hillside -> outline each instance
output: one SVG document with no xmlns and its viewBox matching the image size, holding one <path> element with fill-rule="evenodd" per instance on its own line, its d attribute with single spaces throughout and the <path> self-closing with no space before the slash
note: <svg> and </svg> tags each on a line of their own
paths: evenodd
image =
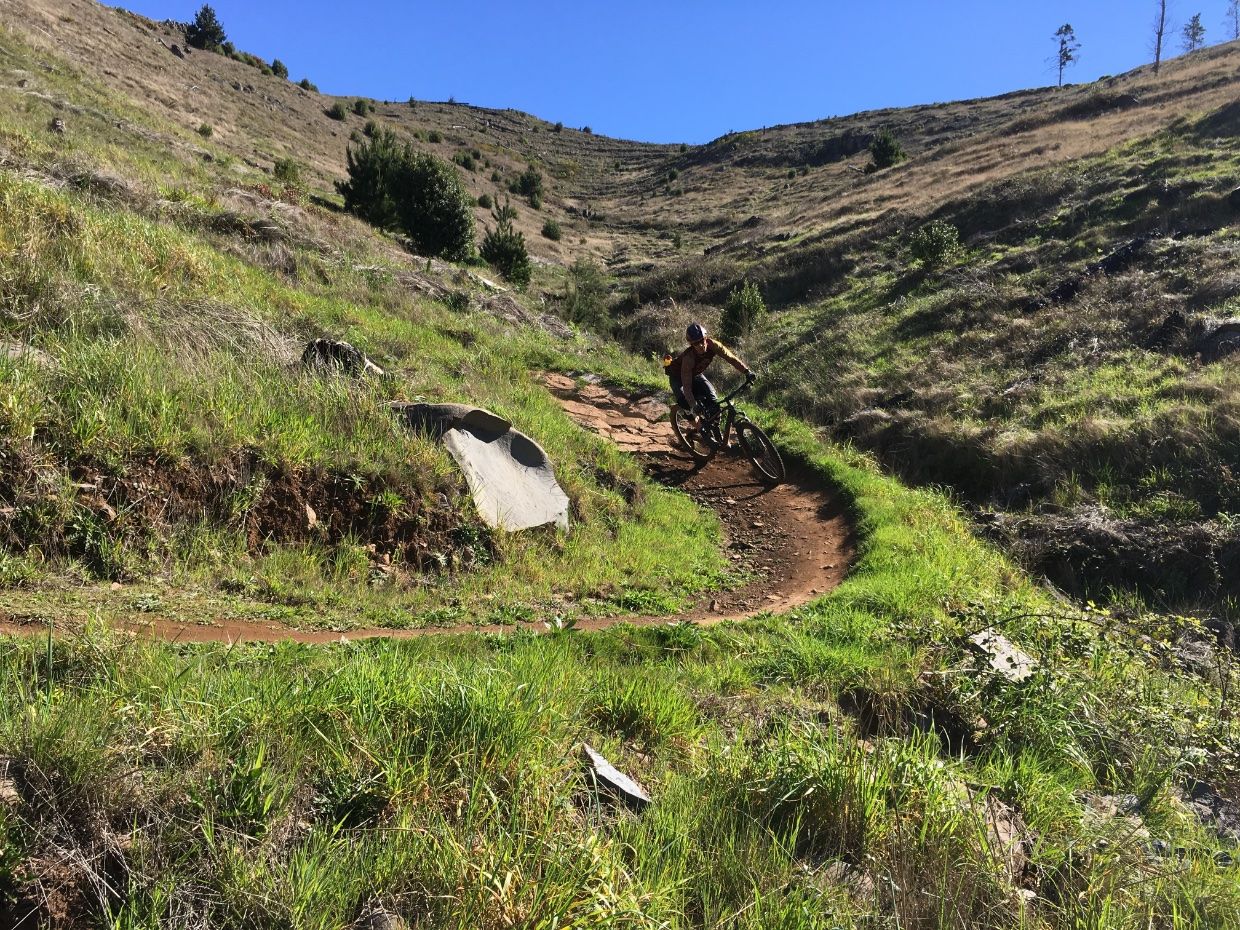
<svg viewBox="0 0 1240 930">
<path fill-rule="evenodd" d="M 461 103 L 370 101 L 334 120 L 334 99 L 220 54 L 185 50 L 179 29 L 83 0 L 13 0 L 0 9 L 0 928 L 861 928 L 1240 928 L 1240 720 L 1235 713 L 1237 374 L 1221 322 L 1236 316 L 1237 46 L 1223 46 L 1094 84 L 733 133 L 706 146 L 644 145 Z M 370 120 L 457 164 L 471 195 L 501 196 L 531 164 L 544 176 L 542 204 L 512 196 L 536 265 L 528 288 L 508 288 L 479 260 L 431 260 L 341 209 L 346 147 Z M 783 453 L 790 480 L 772 489 L 738 454 L 699 467 L 671 447 L 663 376 L 649 358 L 750 281 L 769 307 L 738 347 L 765 371 L 744 406 Z M 478 404 L 509 420 L 546 450 L 568 500 L 568 525 L 507 534 L 485 522 L 445 447 L 392 415 L 391 402 Z M 349 340 L 385 373 L 305 366 L 301 350 L 314 338 Z M 935 219 L 953 226 L 962 246 L 927 263 L 910 257 L 912 233 Z M 910 158 L 867 175 L 868 145 L 880 128 L 896 135 Z M 569 298 L 591 278 L 599 301 L 582 317 Z M 598 752 L 645 794 L 622 792 Z"/>
</svg>

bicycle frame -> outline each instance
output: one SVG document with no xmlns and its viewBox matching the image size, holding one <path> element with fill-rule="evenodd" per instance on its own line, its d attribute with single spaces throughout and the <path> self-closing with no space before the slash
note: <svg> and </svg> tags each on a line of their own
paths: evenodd
<svg viewBox="0 0 1240 930">
<path fill-rule="evenodd" d="M 753 379 L 746 379 L 736 388 L 717 401 L 720 412 L 722 444 L 726 447 L 729 441 L 730 434 L 739 412 L 733 402 L 735 398 L 749 389 L 754 383 Z"/>
</svg>

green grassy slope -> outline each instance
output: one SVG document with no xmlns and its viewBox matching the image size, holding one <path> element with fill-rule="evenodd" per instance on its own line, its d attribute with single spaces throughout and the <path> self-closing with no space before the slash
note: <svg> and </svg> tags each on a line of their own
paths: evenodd
<svg viewBox="0 0 1240 930">
<path fill-rule="evenodd" d="M 467 272 L 441 266 L 430 274 L 362 225 L 309 203 L 297 188 L 237 179 L 228 166 L 185 163 L 141 132 L 140 113 L 101 110 L 65 140 L 45 131 L 41 113 L 11 92 L 0 132 L 7 167 L 0 181 L 0 246 L 6 353 L 0 367 L 4 414 L 4 583 L 36 590 L 10 599 L 17 617 L 42 612 L 47 595 L 39 586 L 57 578 L 171 584 L 173 593 L 137 588 L 133 598 L 167 600 L 169 610 L 283 617 L 321 625 L 408 625 L 425 616 L 462 620 L 556 608 L 555 598 L 571 598 L 602 610 L 623 581 L 669 609 L 722 574 L 712 518 L 697 515 L 686 499 L 649 486 L 633 464 L 572 426 L 530 373 L 542 365 L 569 365 L 600 352 L 592 340 L 558 340 L 534 328 L 515 331 L 485 310 L 494 302 Z M 462 481 L 442 450 L 403 430 L 386 409 L 387 401 L 421 398 L 486 405 L 538 438 L 554 457 L 577 523 L 569 538 L 504 539 L 475 522 Z M 318 335 L 350 339 L 390 370 L 390 380 L 369 383 L 305 374 L 296 363 L 302 344 Z M 178 604 L 175 589 L 204 589 L 218 601 Z M 484 565 L 462 584 L 448 577 L 459 567 Z M 504 589 L 502 605 L 487 592 Z"/>
<path fill-rule="evenodd" d="M 97 633 L 75 640 L 10 642 L 0 660 L 0 739 L 11 791 L 0 809 L 0 888 L 17 914 L 34 905 L 58 924 L 341 927 L 378 900 L 416 926 L 929 927 L 1236 927 L 1237 870 L 1180 798 L 1186 775 L 1232 790 L 1236 733 L 1210 684 L 1165 667 L 1163 647 L 1103 614 L 1075 615 L 1042 599 L 964 529 L 958 516 L 935 495 L 902 490 L 864 464 L 850 464 L 789 423 L 780 435 L 848 494 L 865 530 L 858 568 L 838 592 L 784 618 L 705 630 L 686 625 L 540 637 L 466 638 L 330 647 L 179 648 L 128 643 Z M 1034 678 L 1017 687 L 978 671 L 962 635 L 992 624 L 1021 639 L 1041 661 Z M 644 782 L 655 802 L 640 816 L 615 810 L 591 791 L 577 754 L 580 741 L 590 742 Z M 1129 794 L 1141 813 L 1114 814 L 1114 798 Z"/>
<path fill-rule="evenodd" d="M 188 619 L 243 615 L 334 627 L 505 620 L 623 609 L 622 589 L 669 613 L 694 591 L 725 580 L 715 521 L 564 417 L 532 373 L 586 367 L 621 380 L 653 382 L 654 367 L 596 338 L 539 326 L 539 294 L 563 289 L 561 270 L 541 266 L 530 294 L 494 296 L 469 267 L 424 261 L 240 158 L 244 123 L 226 148 L 205 149 L 191 112 L 175 122 L 13 31 L 0 35 L 9 71 L 0 85 L 0 543 L 0 604 L 8 616 L 84 627 L 75 635 L 0 639 L 0 927 L 25 914 L 50 927 L 347 927 L 378 901 L 416 927 L 1230 927 L 1240 910 L 1232 817 L 1240 792 L 1232 656 L 1187 618 L 1078 608 L 1051 598 L 982 540 L 943 492 L 903 488 L 869 459 L 826 442 L 787 410 L 765 415 L 786 454 L 839 490 L 858 525 L 858 561 L 842 587 L 789 615 L 706 629 L 684 623 L 590 634 L 472 636 L 331 646 L 193 646 L 140 642 L 105 630 L 108 619 L 158 612 Z M 507 539 L 472 519 L 461 483 L 440 450 L 396 429 L 383 403 L 422 396 L 487 404 L 547 446 L 574 505 L 574 532 Z M 965 288 L 965 261 L 935 274 L 905 273 L 898 235 L 885 231 L 870 261 L 827 295 L 772 318 L 750 347 L 760 354 L 812 318 L 855 313 L 874 341 L 849 343 L 844 371 L 920 373 L 901 353 L 915 333 L 883 311 L 902 287 L 901 312 L 923 322 L 946 281 Z M 394 374 L 375 383 L 308 376 L 295 364 L 301 345 L 320 334 L 349 338 Z M 650 789 L 654 803 L 640 815 L 614 810 L 589 787 L 578 756 L 581 741 L 596 746 Z M 986 670 L 967 637 L 998 629 L 1034 656 L 1038 669 L 1021 685 Z M 65 136 L 46 129 L 56 107 L 17 84 L 19 71 L 73 110 Z M 792 411 L 825 416 L 790 384 L 778 399 Z M 66 17 L 119 16 L 76 3 Z M 1200 238 L 1205 251 L 1231 241 L 1217 232 Z M 1045 261 L 1084 261 L 1051 245 Z M 1217 189 L 1205 186 L 1203 213 L 1217 207 Z M 1099 399 L 1118 375 L 1097 373 Z"/>
</svg>

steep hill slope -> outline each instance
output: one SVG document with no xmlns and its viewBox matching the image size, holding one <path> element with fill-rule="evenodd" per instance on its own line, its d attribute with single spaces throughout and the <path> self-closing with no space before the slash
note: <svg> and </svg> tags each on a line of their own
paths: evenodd
<svg viewBox="0 0 1240 930">
<path fill-rule="evenodd" d="M 1187 405 L 1191 428 L 1157 446 L 1226 456 L 1227 368 L 1185 357 L 1152 380 L 1116 353 L 1146 292 L 1183 294 L 1184 323 L 1158 340 L 1158 352 L 1183 352 L 1203 308 L 1231 299 L 1230 230 L 1214 230 L 1234 168 L 1231 114 L 1198 64 L 1231 60 L 1225 49 L 1166 68 L 1204 111 L 1101 142 L 1102 153 L 1017 175 L 926 207 L 959 226 L 971 250 L 929 270 L 908 266 L 903 218 L 880 204 L 957 144 L 971 108 L 990 133 L 1018 118 L 1040 119 L 1093 88 L 849 118 L 857 135 L 891 123 L 915 155 L 908 164 L 864 177 L 838 162 L 860 143 L 831 122 L 733 138 L 699 149 L 632 144 L 451 104 L 375 106 L 426 150 L 475 157 L 474 191 L 495 193 L 535 159 L 547 178 L 543 209 L 520 205 L 520 220 L 543 259 L 527 292 L 497 289 L 477 262 L 430 261 L 340 210 L 331 185 L 360 116 L 328 119 L 326 99 L 219 55 L 174 56 L 175 29 L 81 1 L 0 6 L 0 632 L 0 701 L 0 928 L 551 927 L 753 930 L 817 928 L 1234 928 L 1240 909 L 1240 724 L 1234 627 L 1220 611 L 1198 618 L 1079 605 L 1051 596 L 983 539 L 944 492 L 910 489 L 788 412 L 797 409 L 884 452 L 889 463 L 981 502 L 1000 493 L 990 440 L 1022 417 L 1076 415 L 1082 373 L 1094 390 L 1082 399 L 1138 420 L 1164 402 Z M 616 330 L 634 344 L 657 345 L 745 276 L 761 284 L 773 311 L 741 348 L 770 365 L 767 410 L 754 410 L 800 478 L 834 496 L 799 503 L 827 520 L 838 501 L 856 534 L 848 569 L 771 518 L 723 468 L 694 475 L 689 488 L 729 510 L 730 523 L 655 480 L 619 446 L 575 426 L 545 385 L 602 405 L 617 390 L 663 391 L 655 365 L 557 317 L 568 262 L 584 254 L 612 261 Z M 496 533 L 474 516 L 462 478 L 440 447 L 400 427 L 386 402 L 424 398 L 487 405 L 545 445 L 572 504 L 570 532 Z M 1156 239 L 1120 255 L 1195 264 L 1192 273 L 1108 262 L 1112 275 L 1076 280 L 1094 250 L 1149 223 L 1158 197 L 1188 237 Z M 311 630 L 317 643 L 165 643 L 134 634 L 156 623 L 220 635 L 220 620 Z M 297 357 L 309 338 L 348 338 L 388 371 L 384 378 L 305 370 Z M 1062 382 L 1069 399 L 982 409 L 1010 367 L 1029 364 L 1041 393 Z M 748 220 L 751 193 L 780 197 L 821 183 L 820 200 L 779 199 L 795 226 Z M 762 569 L 839 586 L 758 601 Z M 358 626 L 485 629 L 397 641 L 339 637 Z M 618 798 L 584 743 L 642 783 L 650 801 Z M 720 590 L 723 609 L 749 619 L 716 625 L 683 621 L 700 593 Z M 1093 345 L 1057 339 L 1073 321 L 1100 322 L 1095 367 Z M 837 216 L 829 194 L 871 204 L 873 215 Z M 622 438 L 628 416 L 574 409 Z M 535 236 L 546 215 L 573 231 L 557 244 Z M 719 186 L 675 192 L 698 172 Z M 582 631 L 627 616 L 646 623 Z M 1026 494 L 1067 493 L 1053 481 Z"/>
</svg>

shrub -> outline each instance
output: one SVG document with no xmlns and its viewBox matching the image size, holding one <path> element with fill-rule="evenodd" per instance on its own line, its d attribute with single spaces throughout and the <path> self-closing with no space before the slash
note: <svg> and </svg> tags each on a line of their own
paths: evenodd
<svg viewBox="0 0 1240 930">
<path fill-rule="evenodd" d="M 502 176 L 498 169 L 492 171 L 490 179 L 493 183 L 500 183 L 502 180 Z"/>
<path fill-rule="evenodd" d="M 544 223 L 541 231 L 543 236 L 553 241 L 560 241 L 562 237 L 562 231 L 558 222 L 552 218 L 548 218 Z"/>
<path fill-rule="evenodd" d="M 272 60 L 270 67 L 271 70 L 274 75 L 282 79 L 288 79 L 289 74 L 287 66 L 282 61 L 277 58 Z"/>
<path fill-rule="evenodd" d="M 869 148 L 872 159 L 870 170 L 881 170 L 892 166 L 906 159 L 906 155 L 900 143 L 889 130 L 883 129 L 875 137 L 870 144 Z"/>
<path fill-rule="evenodd" d="M 352 109 L 354 113 L 360 116 L 364 116 L 374 112 L 374 106 L 367 101 L 359 98 L 354 103 Z"/>
<path fill-rule="evenodd" d="M 543 176 L 533 165 L 529 165 L 510 185 L 510 192 L 526 197 L 535 209 L 540 208 L 543 189 Z"/>
<path fill-rule="evenodd" d="M 348 180 L 336 185 L 344 197 L 346 209 L 381 227 L 399 229 L 406 234 L 419 254 L 461 261 L 469 255 L 473 242 L 472 206 L 457 172 L 450 164 L 432 155 L 415 152 L 408 143 L 401 143 L 391 131 L 380 128 L 372 138 L 347 151 Z"/>
<path fill-rule="evenodd" d="M 303 77 L 298 83 L 298 86 L 307 91 L 318 92 L 317 86 L 307 78 Z"/>
<path fill-rule="evenodd" d="M 379 124 L 373 120 L 367 120 L 363 128 L 363 134 L 367 137 L 373 137 L 379 130 Z"/>
<path fill-rule="evenodd" d="M 581 130 L 585 134 L 592 134 L 593 132 L 592 127 L 588 125 L 584 125 Z"/>
<path fill-rule="evenodd" d="M 570 267 L 562 307 L 565 318 L 575 323 L 603 332 L 608 331 L 610 322 L 606 307 L 607 286 L 601 269 L 588 259 L 580 258 Z"/>
<path fill-rule="evenodd" d="M 217 51 L 224 47 L 227 41 L 224 30 L 211 6 L 204 4 L 197 13 L 195 19 L 186 29 L 186 41 L 189 45 L 199 49 Z"/>
<path fill-rule="evenodd" d="M 347 111 L 342 102 L 338 101 L 325 111 L 330 118 L 340 121 L 346 120 Z"/>
<path fill-rule="evenodd" d="M 431 130 L 427 136 L 427 141 L 436 144 L 441 143 L 443 138 L 441 134 L 436 130 Z"/>
<path fill-rule="evenodd" d="M 416 109 L 417 103 L 416 99 L 412 96 L 409 96 L 407 103 L 408 107 L 412 109 Z"/>
<path fill-rule="evenodd" d="M 292 158 L 282 158 L 275 161 L 273 172 L 275 178 L 285 184 L 291 186 L 297 186 L 301 184 L 301 165 Z"/>
<path fill-rule="evenodd" d="M 667 178 L 669 182 L 674 181 L 679 177 L 679 172 L 676 168 L 671 168 L 668 172 Z"/>
<path fill-rule="evenodd" d="M 745 282 L 742 286 L 733 290 L 724 305 L 720 323 L 720 338 L 726 343 L 733 343 L 749 335 L 756 320 L 766 312 L 765 303 L 756 285 L 751 282 Z"/>
<path fill-rule="evenodd" d="M 477 199 L 477 205 L 482 208 L 487 209 L 491 209 L 493 205 L 493 201 L 490 195 L 486 193 L 482 193 Z"/>
<path fill-rule="evenodd" d="M 943 264 L 960 251 L 959 230 L 953 225 L 944 221 L 936 220 L 922 226 L 911 235 L 909 242 L 909 249 L 912 257 L 927 268 L 934 268 Z"/>
<path fill-rule="evenodd" d="M 201 123 L 197 130 L 198 134 L 204 138 L 210 138 L 213 134 L 213 127 L 205 123 Z"/>
<path fill-rule="evenodd" d="M 561 133 L 563 131 L 564 125 L 562 121 L 557 121 L 553 127 L 553 131 L 557 133 Z"/>
<path fill-rule="evenodd" d="M 477 166 L 472 155 L 468 152 L 460 152 L 453 156 L 453 162 L 457 164 L 466 170 L 473 172 Z"/>
<path fill-rule="evenodd" d="M 688 145 L 685 143 L 681 143 L 679 146 L 679 153 L 686 153 L 688 150 Z"/>
<path fill-rule="evenodd" d="M 519 231 L 515 230 L 505 204 L 505 208 L 497 208 L 493 213 L 497 223 L 496 228 L 488 230 L 480 249 L 481 256 L 507 280 L 519 287 L 523 287 L 529 283 L 532 273 L 532 269 L 523 234 Z"/>
</svg>

